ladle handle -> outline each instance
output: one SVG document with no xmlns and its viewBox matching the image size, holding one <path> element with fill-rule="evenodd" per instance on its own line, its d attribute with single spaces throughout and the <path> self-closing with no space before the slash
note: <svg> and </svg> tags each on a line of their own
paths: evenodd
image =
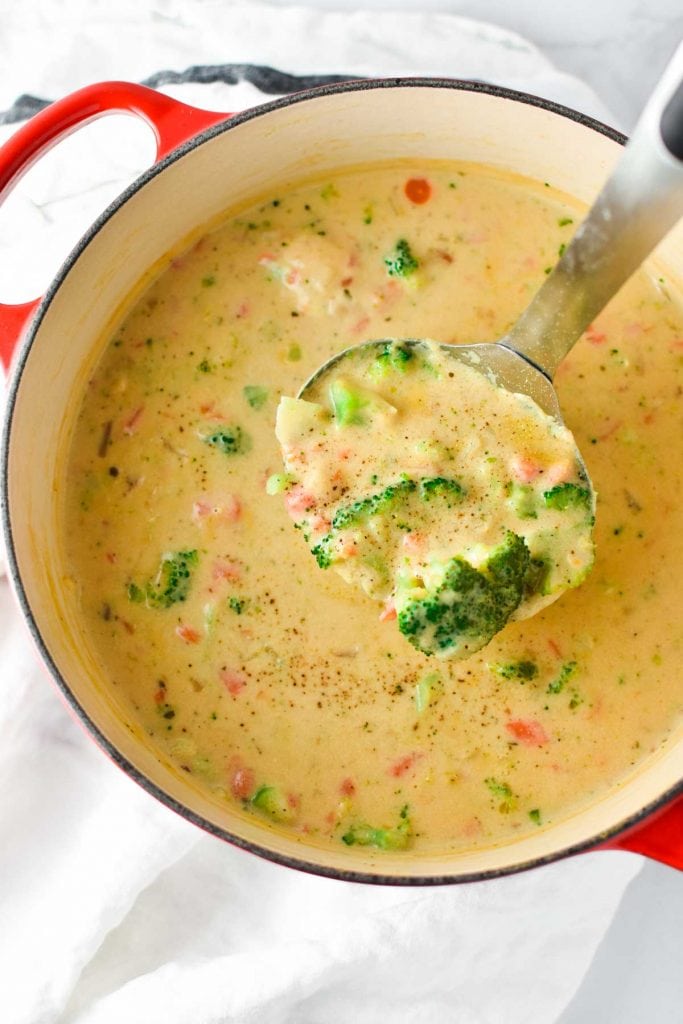
<svg viewBox="0 0 683 1024">
<path fill-rule="evenodd" d="M 552 379 L 559 364 L 594 318 L 683 214 L 683 42 L 677 49 L 642 114 L 619 162 L 555 268 L 503 342 L 528 358 Z"/>
</svg>

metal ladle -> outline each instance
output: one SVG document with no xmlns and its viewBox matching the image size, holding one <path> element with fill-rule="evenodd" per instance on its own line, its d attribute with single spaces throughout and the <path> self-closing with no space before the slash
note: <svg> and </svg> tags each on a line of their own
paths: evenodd
<svg viewBox="0 0 683 1024">
<path fill-rule="evenodd" d="M 459 345 L 441 344 L 442 350 L 492 376 L 500 387 L 529 396 L 547 413 L 561 421 L 561 413 L 552 381 L 558 366 L 591 322 L 683 214 L 683 48 L 680 44 L 648 102 L 622 156 L 557 265 L 509 332 L 497 342 Z M 325 377 L 346 359 L 372 347 L 381 347 L 398 339 L 363 342 L 338 353 L 316 370 L 301 388 L 298 397 L 306 399 L 321 388 Z M 401 345 L 423 345 L 420 339 L 399 339 Z"/>
</svg>

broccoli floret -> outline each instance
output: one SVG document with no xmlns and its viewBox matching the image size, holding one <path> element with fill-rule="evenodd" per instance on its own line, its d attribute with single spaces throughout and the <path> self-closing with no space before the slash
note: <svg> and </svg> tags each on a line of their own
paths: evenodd
<svg viewBox="0 0 683 1024">
<path fill-rule="evenodd" d="M 338 509 L 334 516 L 332 524 L 334 530 L 338 530 L 346 528 L 359 522 L 370 516 L 385 513 L 398 500 L 415 491 L 417 486 L 413 480 L 406 479 L 386 487 L 383 491 L 359 500 L 349 505 Z"/>
<path fill-rule="evenodd" d="M 229 426 L 225 425 L 210 434 L 202 436 L 202 440 L 207 444 L 216 448 L 224 454 L 243 454 L 249 451 L 251 447 L 251 440 L 249 436 L 240 426 Z"/>
<path fill-rule="evenodd" d="M 583 507 L 588 511 L 591 507 L 591 492 L 586 488 L 574 483 L 561 483 L 542 494 L 547 508 L 563 511 L 570 509 Z"/>
<path fill-rule="evenodd" d="M 400 811 L 398 824 L 392 828 L 378 828 L 363 824 L 354 825 L 347 830 L 341 838 L 344 843 L 349 846 L 355 845 L 370 846 L 385 850 L 403 850 L 409 845 L 411 834 L 411 826 L 407 804 Z"/>
<path fill-rule="evenodd" d="M 196 550 L 170 552 L 163 555 L 156 576 L 143 587 L 133 583 L 128 584 L 128 596 L 130 600 L 139 603 L 143 601 L 151 608 L 167 608 L 177 602 L 182 602 L 186 600 L 191 584 L 191 569 L 198 564 L 198 554 Z"/>
<path fill-rule="evenodd" d="M 385 265 L 390 276 L 407 277 L 413 274 L 419 268 L 419 262 L 413 254 L 407 240 L 402 238 L 397 241 L 393 252 L 384 258 Z"/>
<path fill-rule="evenodd" d="M 508 502 L 519 518 L 537 518 L 537 498 L 536 493 L 530 485 L 524 484 L 518 484 L 510 482 L 506 488 L 506 492 L 508 496 Z"/>
<path fill-rule="evenodd" d="M 457 481 L 444 478 L 423 478 L 418 481 L 406 478 L 387 486 L 383 490 L 337 509 L 332 521 L 332 528 L 312 550 L 320 568 L 329 568 L 334 560 L 333 547 L 337 539 L 339 531 L 362 524 L 371 517 L 394 512 L 402 508 L 407 497 L 417 492 L 426 502 L 435 498 L 446 499 L 447 507 L 451 507 L 454 499 L 458 501 L 463 497 L 465 491 Z M 398 528 L 409 530 L 407 523 L 397 523 Z"/>
<path fill-rule="evenodd" d="M 436 497 L 446 499 L 447 507 L 462 500 L 466 493 L 465 489 L 458 481 L 441 477 L 435 477 L 433 478 L 424 478 L 420 481 L 419 486 L 420 497 L 425 501 L 429 501 Z"/>
<path fill-rule="evenodd" d="M 230 596 L 228 600 L 228 605 L 230 609 L 238 615 L 241 615 L 247 608 L 249 604 L 249 600 L 246 598 L 241 598 L 234 596 Z"/>
<path fill-rule="evenodd" d="M 269 392 L 265 387 L 258 385 L 248 385 L 243 388 L 243 394 L 250 407 L 256 410 L 261 409 L 267 400 Z"/>
<path fill-rule="evenodd" d="M 487 787 L 494 797 L 501 800 L 498 809 L 501 813 L 510 813 L 516 809 L 518 802 L 518 798 L 511 788 L 508 783 L 500 781 L 492 777 L 488 777 L 484 781 Z"/>
<path fill-rule="evenodd" d="M 312 552 L 315 557 L 319 567 L 322 569 L 326 569 L 330 567 L 334 559 L 334 555 L 332 549 L 333 545 L 337 539 L 335 533 L 328 533 L 316 546 L 312 548 Z"/>
<path fill-rule="evenodd" d="M 414 647 L 428 655 L 461 656 L 479 650 L 505 625 L 522 600 L 530 558 L 524 539 L 509 531 L 505 539 L 479 570 L 459 556 L 449 560 L 440 585 L 423 596 L 408 599 L 398 612 L 398 628 Z"/>
<path fill-rule="evenodd" d="M 573 660 L 563 664 L 557 677 L 548 684 L 547 691 L 548 694 L 559 694 L 564 688 L 567 682 L 574 677 L 578 669 L 577 662 Z"/>
<path fill-rule="evenodd" d="M 271 785 L 261 785 L 251 798 L 250 803 L 259 810 L 275 821 L 282 822 L 291 822 L 295 816 L 295 810 L 280 787 Z"/>
<path fill-rule="evenodd" d="M 376 358 L 376 368 L 383 373 L 389 370 L 397 370 L 404 373 L 408 366 L 414 359 L 414 354 L 411 348 L 407 345 L 397 342 L 388 342 L 383 348 L 380 353 Z"/>
<path fill-rule="evenodd" d="M 499 675 L 506 679 L 515 679 L 524 682 L 534 679 L 538 673 L 538 667 L 534 662 L 527 660 L 521 660 L 521 661 L 505 663 L 492 666 L 493 670 Z"/>
</svg>

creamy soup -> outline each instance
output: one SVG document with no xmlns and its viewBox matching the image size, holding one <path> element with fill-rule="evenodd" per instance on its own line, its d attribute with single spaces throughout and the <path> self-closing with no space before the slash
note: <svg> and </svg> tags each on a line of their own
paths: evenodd
<svg viewBox="0 0 683 1024">
<path fill-rule="evenodd" d="M 426 337 L 453 343 L 495 340 L 515 321 L 571 236 L 578 211 L 553 189 L 471 165 L 404 165 L 357 170 L 272 195 L 226 217 L 225 223 L 171 263 L 116 328 L 83 398 L 68 458 L 64 535 L 86 630 L 111 687 L 160 755 L 221 803 L 313 843 L 434 852 L 497 844 L 545 827 L 603 795 L 655 751 L 680 718 L 683 702 L 681 622 L 677 607 L 683 540 L 681 425 L 683 318 L 669 280 L 639 273 L 593 325 L 560 368 L 556 383 L 566 421 L 576 438 L 598 495 L 595 566 L 582 584 L 530 619 L 508 624 L 483 650 L 464 661 L 435 661 L 409 646 L 391 621 L 380 621 L 372 601 L 332 572 L 321 572 L 268 481 L 282 466 L 274 430 L 276 409 L 329 355 L 367 337 Z M 396 275 L 409 258 L 419 263 L 419 275 Z"/>
<path fill-rule="evenodd" d="M 282 397 L 278 408 L 275 433 L 282 447 L 286 473 L 269 478 L 267 491 L 284 491 L 286 507 L 322 569 L 331 568 L 383 604 L 382 621 L 396 619 L 400 632 L 423 654 L 463 659 L 486 645 L 509 621 L 533 615 L 584 579 L 593 562 L 594 496 L 571 433 L 527 396 L 510 393 L 476 368 L 451 354 L 465 351 L 423 340 L 419 342 L 378 342 L 352 349 L 314 378 L 301 398 Z"/>
</svg>

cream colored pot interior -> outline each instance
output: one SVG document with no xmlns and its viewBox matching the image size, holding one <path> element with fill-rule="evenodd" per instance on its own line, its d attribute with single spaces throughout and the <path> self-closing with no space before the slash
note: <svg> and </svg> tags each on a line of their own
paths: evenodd
<svg viewBox="0 0 683 1024">
<path fill-rule="evenodd" d="M 484 162 L 541 180 L 590 202 L 618 156 L 620 146 L 594 130 L 539 107 L 487 94 L 443 87 L 406 86 L 342 92 L 289 105 L 238 124 L 187 153 L 136 191 L 120 210 L 99 229 L 72 266 L 50 302 L 27 359 L 17 393 L 12 423 L 8 473 L 12 538 L 24 592 L 42 642 L 58 672 L 93 725 L 133 768 L 167 796 L 209 824 L 278 857 L 305 862 L 319 870 L 350 871 L 399 878 L 457 876 L 515 868 L 592 839 L 648 806 L 683 777 L 683 742 L 674 740 L 635 777 L 598 804 L 571 819 L 518 842 L 459 857 L 411 859 L 409 855 L 323 849 L 281 834 L 202 795 L 147 749 L 135 725 L 124 720 L 89 647 L 76 614 L 59 542 L 58 516 L 63 487 L 59 457 L 63 453 L 81 393 L 108 337 L 106 329 L 155 272 L 158 261 L 226 209 L 293 180 L 330 169 L 399 157 L 446 158 Z M 683 227 L 658 252 L 670 270 L 683 277 Z"/>
</svg>

